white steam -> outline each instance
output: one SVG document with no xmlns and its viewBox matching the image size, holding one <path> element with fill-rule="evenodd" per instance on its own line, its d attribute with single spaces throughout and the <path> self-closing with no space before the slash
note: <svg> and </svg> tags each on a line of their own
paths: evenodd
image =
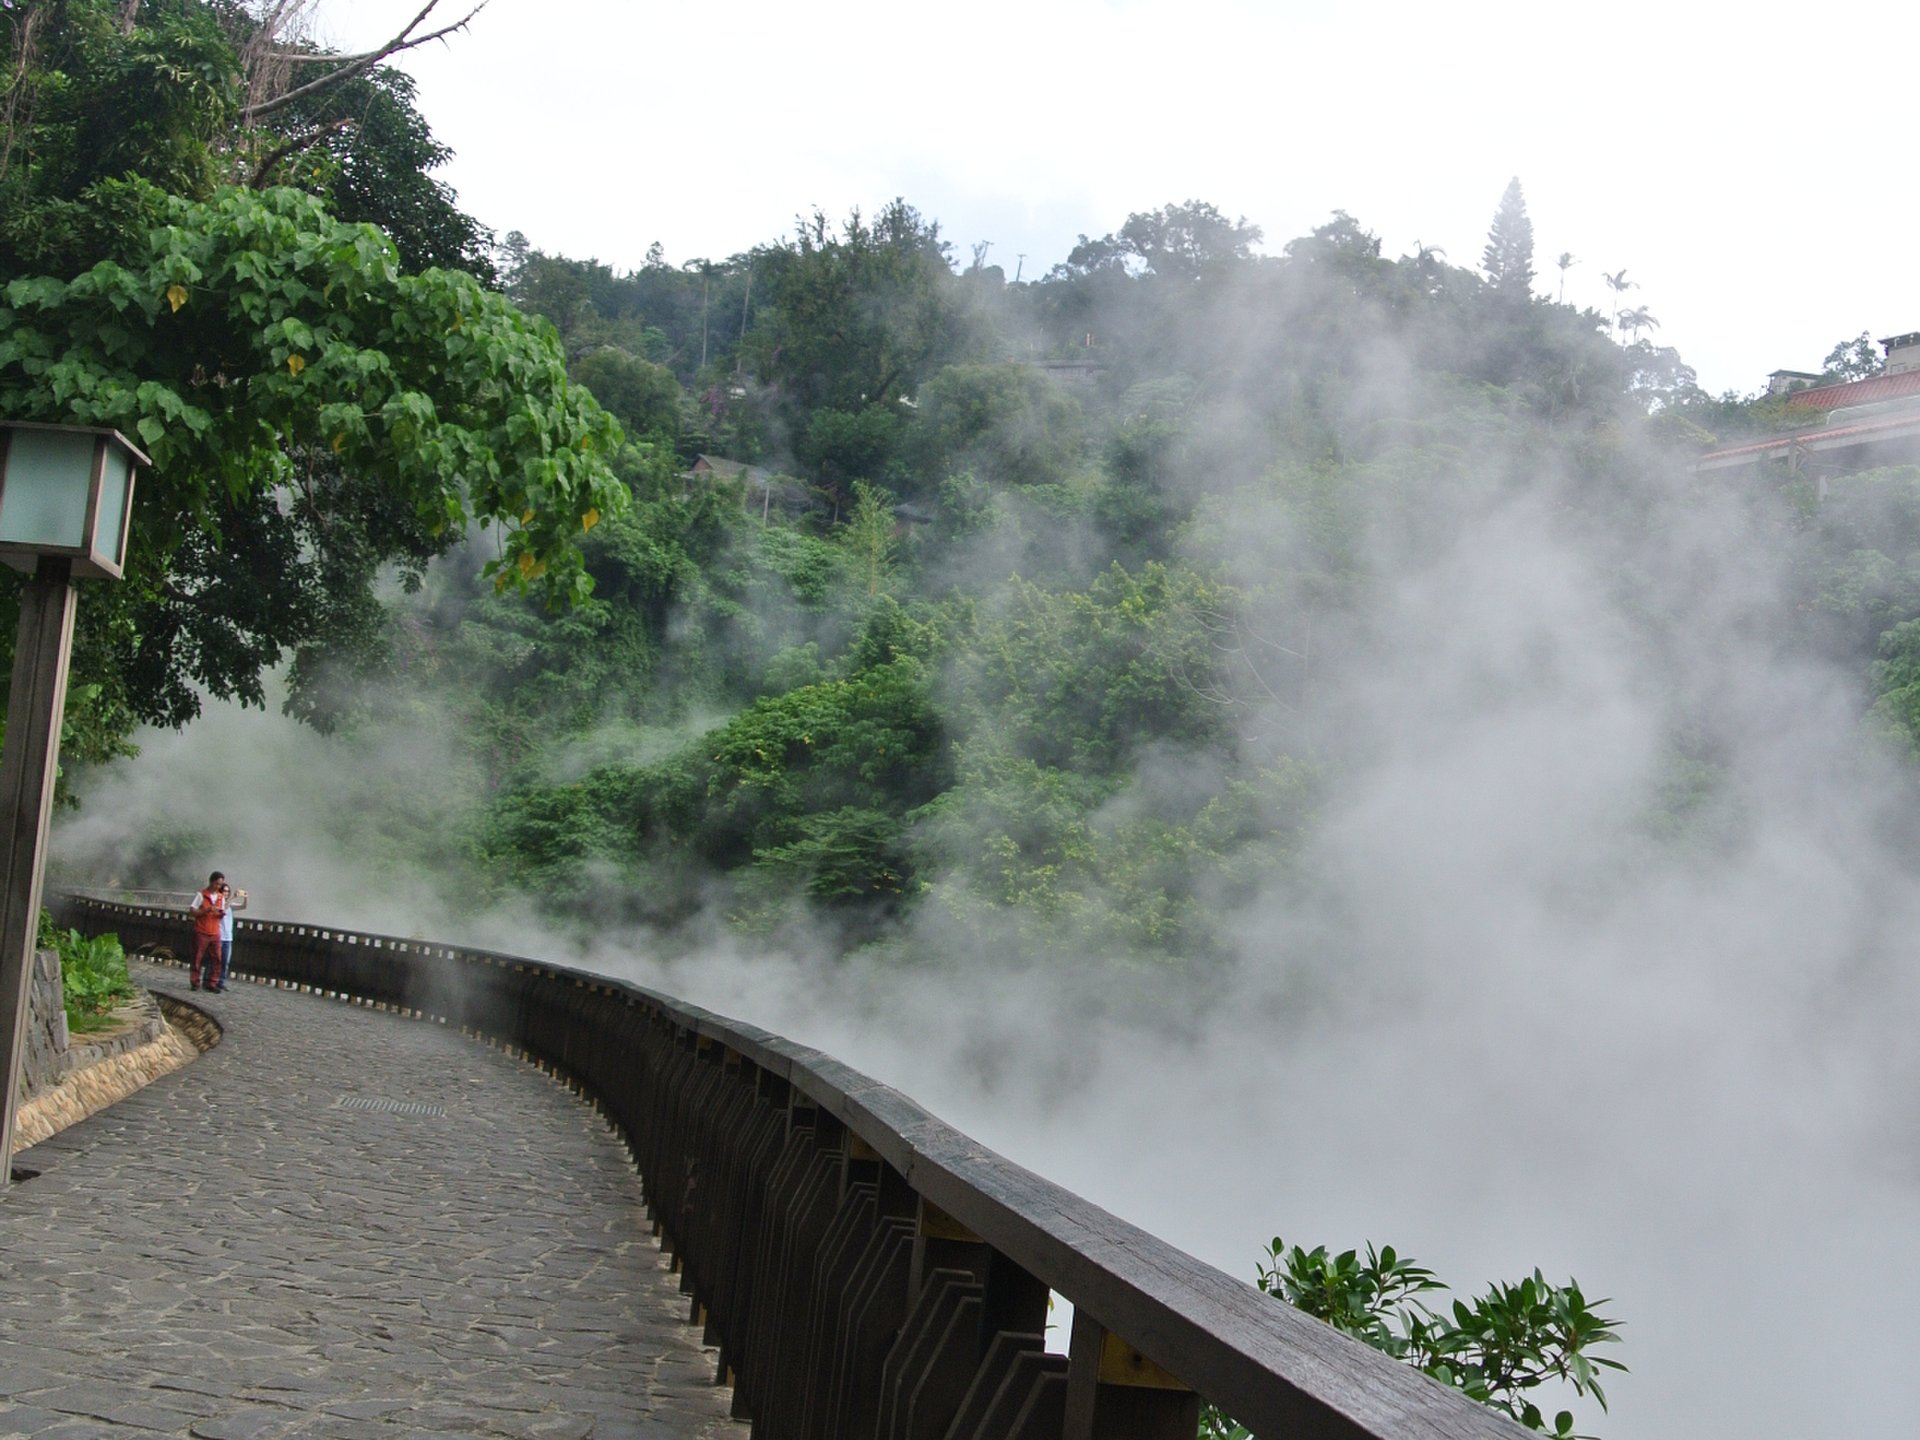
<svg viewBox="0 0 1920 1440">
<path fill-rule="evenodd" d="M 993 1147 L 1240 1276 L 1272 1234 L 1309 1244 L 1394 1243 L 1464 1291 L 1541 1266 L 1553 1280 L 1572 1275 L 1626 1322 L 1611 1416 L 1581 1408 L 1583 1424 L 1613 1440 L 1905 1433 L 1911 1400 L 1905 1325 L 1920 1271 L 1920 1148 L 1911 1116 L 1920 881 L 1894 808 L 1895 780 L 1860 738 L 1858 680 L 1781 659 L 1768 625 L 1780 592 L 1738 514 L 1689 506 L 1643 536 L 1637 583 L 1624 584 L 1620 544 L 1570 521 L 1562 488 L 1545 484 L 1466 507 L 1421 547 L 1404 538 L 1373 560 L 1393 581 L 1368 630 L 1334 643 L 1315 706 L 1339 736 L 1337 774 L 1297 870 L 1222 921 L 1236 952 L 1227 974 L 1189 987 L 1139 975 L 1144 1001 L 1115 996 L 1125 976 L 1061 947 L 1012 964 L 942 950 L 932 966 L 751 953 L 715 923 L 698 941 L 603 933 L 585 955 L 555 955 L 533 896 L 484 911 L 415 883 L 411 855 L 435 853 L 435 785 L 466 762 L 429 728 L 383 753 L 219 705 L 184 735 L 144 735 L 142 758 L 98 777 L 58 835 L 65 875 L 118 879 L 124 839 L 191 818 L 205 843 L 179 858 L 182 889 L 217 865 L 253 892 L 257 914 L 494 945 L 634 979 L 822 1047 L 899 1088 Z M 1644 825 L 1681 727 L 1696 710 L 1714 717 L 1716 843 L 1662 846 Z M 1190 758 L 1149 754 L 1133 781 L 1140 802 L 1193 783 Z M 1646 599 L 1685 607 L 1679 652 L 1649 644 L 1634 614 Z M 418 830 L 365 833 L 399 787 L 419 800 Z M 1287 521 L 1248 509 L 1239 528 L 1282 542 Z"/>
</svg>

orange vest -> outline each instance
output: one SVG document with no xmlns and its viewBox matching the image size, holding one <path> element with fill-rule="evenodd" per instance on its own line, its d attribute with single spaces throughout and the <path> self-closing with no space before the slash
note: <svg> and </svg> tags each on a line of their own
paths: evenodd
<svg viewBox="0 0 1920 1440">
<path fill-rule="evenodd" d="M 196 934 L 218 936 L 221 930 L 221 921 L 227 898 L 218 891 L 207 889 L 199 893 L 200 906 L 194 916 Z"/>
</svg>

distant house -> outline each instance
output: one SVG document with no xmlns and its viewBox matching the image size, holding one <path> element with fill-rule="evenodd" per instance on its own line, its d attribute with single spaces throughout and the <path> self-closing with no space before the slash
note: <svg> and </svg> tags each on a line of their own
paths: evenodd
<svg viewBox="0 0 1920 1440">
<path fill-rule="evenodd" d="M 710 482 L 743 482 L 752 478 L 764 481 L 769 472 L 747 463 L 704 454 L 698 454 L 694 463 L 685 474 L 687 478 Z"/>
<path fill-rule="evenodd" d="M 1078 388 L 1088 388 L 1097 383 L 1100 377 L 1107 373 L 1109 367 L 1105 364 L 1091 361 L 1068 361 L 1064 362 L 1037 362 L 1035 367 L 1059 383 L 1068 386 Z"/>
<path fill-rule="evenodd" d="M 911 533 L 916 527 L 931 524 L 938 518 L 934 506 L 917 501 L 897 501 L 893 508 L 896 535 L 903 536 Z"/>
<path fill-rule="evenodd" d="M 1783 369 L 1771 372 L 1767 378 L 1767 394 L 1778 396 L 1817 385 L 1823 377 L 1818 372 L 1803 372 Z"/>
<path fill-rule="evenodd" d="M 1763 440 L 1711 450 L 1696 461 L 1695 472 L 1738 470 L 1775 460 L 1822 474 L 1841 474 L 1878 465 L 1920 462 L 1920 331 L 1881 339 L 1887 359 L 1882 373 L 1852 382 L 1775 387 L 1777 377 L 1807 378 L 1803 372 L 1776 371 L 1769 379 L 1769 393 L 1787 395 L 1785 409 L 1811 422 L 1805 428 Z"/>
<path fill-rule="evenodd" d="M 741 491 L 743 509 L 751 513 L 758 509 L 764 521 L 776 509 L 789 518 L 824 508 L 818 495 L 800 479 L 758 466 L 721 457 L 699 454 L 691 467 L 681 475 L 688 482 L 689 494 L 696 485 L 738 486 Z"/>
<path fill-rule="evenodd" d="M 1912 332 L 1901 335 L 1882 338 L 1879 342 L 1886 350 L 1886 364 L 1884 373 L 1890 375 L 1920 369 L 1920 332 Z"/>
</svg>

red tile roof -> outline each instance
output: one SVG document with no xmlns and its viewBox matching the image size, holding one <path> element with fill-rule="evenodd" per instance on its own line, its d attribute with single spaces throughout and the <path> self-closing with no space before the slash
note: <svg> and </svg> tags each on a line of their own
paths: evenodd
<svg viewBox="0 0 1920 1440">
<path fill-rule="evenodd" d="M 1920 394 L 1920 368 L 1889 375 L 1878 375 L 1863 380 L 1800 390 L 1792 393 L 1787 400 L 1788 408 L 1815 408 L 1824 410 L 1869 403 Z"/>
</svg>

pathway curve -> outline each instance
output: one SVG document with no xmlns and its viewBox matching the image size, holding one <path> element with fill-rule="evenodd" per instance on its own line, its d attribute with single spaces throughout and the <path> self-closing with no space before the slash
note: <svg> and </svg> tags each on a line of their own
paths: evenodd
<svg viewBox="0 0 1920 1440">
<path fill-rule="evenodd" d="M 40 1174 L 0 1194 L 0 1438 L 183 1435 L 208 1440 L 435 1437 L 744 1437 L 747 1428 L 727 1419 L 728 1399 L 646 1223 L 639 1183 L 618 1143 L 584 1103 L 531 1068 L 443 1027 L 308 995 L 237 982 L 225 993 L 187 996 L 185 971 L 137 965 L 140 982 L 197 1001 L 226 1027 L 223 1041 L 192 1064 L 15 1158 Z"/>
</svg>

